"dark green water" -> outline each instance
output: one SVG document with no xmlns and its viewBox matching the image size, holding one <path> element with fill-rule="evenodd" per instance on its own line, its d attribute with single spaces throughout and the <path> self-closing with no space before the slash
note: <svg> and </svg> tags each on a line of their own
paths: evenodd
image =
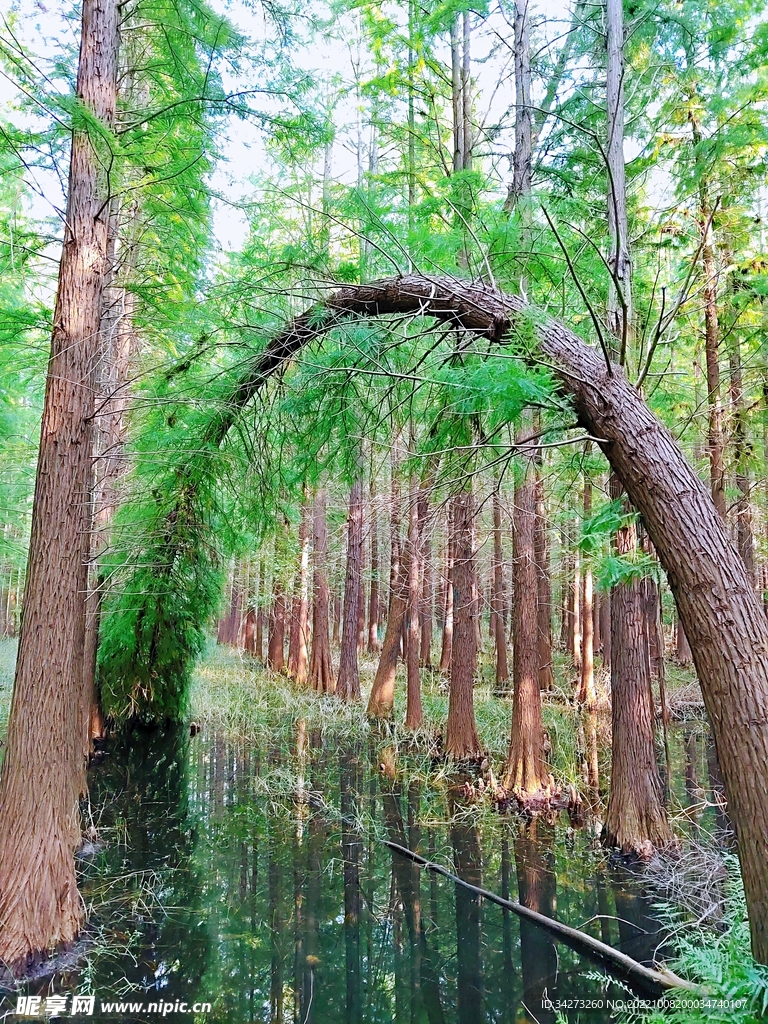
<svg viewBox="0 0 768 1024">
<path fill-rule="evenodd" d="M 145 1010 L 110 1014 L 98 1008 L 101 1001 L 211 1002 L 206 1015 L 171 1013 L 165 1019 L 306 1024 L 484 1024 L 529 1021 L 553 1024 L 557 1005 L 567 1020 L 615 1020 L 607 1000 L 631 999 L 633 993 L 539 929 L 431 873 L 424 873 L 377 841 L 386 837 L 446 866 L 464 878 L 587 931 L 649 963 L 663 940 L 648 894 L 626 872 L 609 867 L 589 825 L 574 829 L 567 819 L 529 825 L 476 808 L 444 785 L 429 788 L 407 769 L 400 784 L 381 771 L 382 747 L 349 739 L 345 744 L 317 732 L 292 737 L 290 726 L 260 747 L 216 734 L 135 733 L 91 771 L 91 800 L 106 846 L 85 868 L 81 888 L 92 909 L 94 943 L 86 967 L 29 984 L 29 993 L 96 992 L 95 1020 L 155 1021 L 163 1015 Z M 707 776 L 703 736 L 696 726 L 675 736 L 676 800 L 695 805 Z M 313 805 L 312 793 L 322 794 L 325 808 Z"/>
</svg>

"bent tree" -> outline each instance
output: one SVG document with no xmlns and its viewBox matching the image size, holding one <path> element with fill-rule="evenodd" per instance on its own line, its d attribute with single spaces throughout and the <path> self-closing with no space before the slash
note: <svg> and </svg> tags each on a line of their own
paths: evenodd
<svg viewBox="0 0 768 1024">
<path fill-rule="evenodd" d="M 225 419 L 217 419 L 216 436 L 220 444 L 240 410 L 288 359 L 348 318 L 398 314 L 429 317 L 486 339 L 493 345 L 510 346 L 518 333 L 520 357 L 533 361 L 544 358 L 571 399 L 580 423 L 594 437 L 641 516 L 667 575 L 700 679 L 738 841 L 755 958 L 768 963 L 768 808 L 754 779 L 761 778 L 768 763 L 768 624 L 743 564 L 705 488 L 671 436 L 617 366 L 608 364 L 601 353 L 560 323 L 532 309 L 522 297 L 508 296 L 481 284 L 413 274 L 364 285 L 345 285 L 293 321 L 252 360 L 231 397 Z M 407 581 L 394 618 L 398 640 L 406 604 Z M 186 507 L 194 497 L 187 483 L 176 497 Z M 390 679 L 386 679 L 384 702 L 391 702 Z"/>
<path fill-rule="evenodd" d="M 107 265 L 109 200 L 107 177 L 109 129 L 115 115 L 118 39 L 118 6 L 116 0 L 84 0 L 76 93 L 82 107 L 74 116 L 64 234 L 42 422 L 24 606 L 6 752 L 0 776 L 0 959 L 15 971 L 23 970 L 28 958 L 75 939 L 82 921 L 82 904 L 76 885 L 73 853 L 80 839 L 78 799 L 85 788 L 82 717 L 86 712 L 84 677 L 89 495 L 91 480 L 91 434 L 102 295 Z"/>
</svg>

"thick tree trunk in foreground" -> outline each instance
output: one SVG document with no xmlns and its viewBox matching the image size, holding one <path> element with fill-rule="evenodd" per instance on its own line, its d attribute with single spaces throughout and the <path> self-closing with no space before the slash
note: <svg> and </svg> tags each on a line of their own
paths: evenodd
<svg viewBox="0 0 768 1024">
<path fill-rule="evenodd" d="M 363 524 L 362 479 L 358 478 L 351 488 L 349 504 L 347 562 L 344 596 L 343 627 L 339 669 L 336 692 L 343 701 L 350 701 L 360 698 L 360 685 L 358 667 L 358 640 L 362 566 Z"/>
<path fill-rule="evenodd" d="M 312 645 L 308 678 L 310 685 L 319 692 L 333 693 L 335 684 L 331 659 L 329 614 L 330 606 L 330 595 L 327 577 L 327 546 L 326 497 L 324 489 L 319 489 L 316 495 L 314 509 L 314 558 L 313 581 L 313 618 Z"/>
<path fill-rule="evenodd" d="M 230 401 L 234 415 L 289 357 L 349 316 L 406 315 L 429 316 L 502 345 L 521 318 L 526 331 L 535 328 L 539 352 L 554 369 L 564 391 L 571 395 L 579 423 L 594 436 L 641 516 L 667 575 L 694 657 L 722 769 L 730 811 L 739 837 L 739 851 L 751 924 L 754 955 L 768 963 L 768 805 L 756 780 L 762 778 L 768 764 L 768 620 L 708 493 L 667 429 L 658 421 L 618 366 L 607 368 L 602 352 L 589 346 L 560 322 L 528 314 L 527 302 L 521 297 L 504 295 L 483 285 L 414 274 L 364 285 L 346 285 L 290 323 L 251 364 Z M 318 312 L 327 313 L 318 326 Z M 219 424 L 217 437 L 227 431 Z"/>
<path fill-rule="evenodd" d="M 83 907 L 76 885 L 73 854 L 80 837 L 78 799 L 85 786 L 81 718 L 84 706 L 85 605 L 89 532 L 86 515 L 91 483 L 91 419 L 94 409 L 94 378 L 107 251 L 109 198 L 102 172 L 104 154 L 98 155 L 97 135 L 81 128 L 73 133 L 64 237 L 44 405 L 24 605 L 13 698 L 0 783 L 0 961 L 21 972 L 29 959 L 75 939 L 82 923 Z M 118 34 L 117 4 L 112 0 L 83 0 L 80 58 L 76 91 L 83 105 L 109 130 L 115 111 Z"/>
<path fill-rule="evenodd" d="M 514 687 L 511 738 L 503 785 L 523 806 L 535 806 L 546 802 L 551 794 L 552 780 L 545 761 L 540 689 L 540 640 L 538 616 L 538 573 L 535 560 L 536 502 L 536 480 L 529 450 L 522 480 L 515 484 L 513 520 L 513 589 L 515 596 L 513 611 L 513 683 Z M 532 430 L 530 421 L 518 436 L 518 444 L 524 445 Z"/>
<path fill-rule="evenodd" d="M 477 655 L 475 619 L 477 612 L 473 591 L 475 568 L 474 533 L 474 500 L 471 492 L 463 492 L 452 499 L 452 513 L 455 549 L 452 575 L 454 596 L 454 631 L 449 694 L 449 708 L 444 750 L 448 756 L 458 759 L 474 757 L 482 752 L 475 724 L 473 690 Z"/>
</svg>

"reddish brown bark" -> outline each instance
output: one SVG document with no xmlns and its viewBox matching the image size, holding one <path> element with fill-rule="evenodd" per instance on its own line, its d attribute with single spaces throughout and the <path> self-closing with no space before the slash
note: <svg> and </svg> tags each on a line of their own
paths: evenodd
<svg viewBox="0 0 768 1024">
<path fill-rule="evenodd" d="M 422 584 L 420 617 L 421 623 L 420 650 L 420 662 L 424 667 L 431 668 L 434 587 L 432 565 L 432 558 L 431 537 L 429 527 L 430 514 L 429 507 L 429 492 L 422 487 L 419 494 L 419 536 L 421 556 L 420 560 Z"/>
<path fill-rule="evenodd" d="M 327 545 L 326 500 L 325 490 L 321 488 L 316 493 L 314 508 L 314 519 L 313 614 L 312 644 L 308 676 L 309 684 L 318 692 L 333 693 L 335 684 L 331 659 L 329 614 L 330 606 L 330 595 L 327 577 Z"/>
<path fill-rule="evenodd" d="M 344 617 L 339 669 L 336 692 L 343 701 L 350 701 L 360 698 L 360 685 L 358 667 L 358 642 L 362 565 L 363 523 L 362 490 L 362 479 L 358 478 L 351 488 L 349 505 L 347 545 L 347 560 L 344 599 Z"/>
<path fill-rule="evenodd" d="M 530 460 L 531 451 L 523 469 L 523 477 L 515 486 L 513 521 L 513 589 L 515 597 L 513 608 L 513 679 L 514 689 L 511 739 L 503 786 L 523 805 L 533 807 L 547 802 L 552 790 L 552 781 L 544 757 L 544 739 L 539 678 L 540 659 L 538 615 L 538 577 L 535 559 L 536 487 L 533 467 Z M 524 445 L 531 432 L 529 421 L 521 428 L 518 443 Z"/>
<path fill-rule="evenodd" d="M 448 756 L 457 759 L 471 758 L 481 754 L 480 740 L 477 734 L 474 711 L 473 690 L 477 656 L 476 603 L 473 592 L 475 569 L 474 530 L 474 500 L 471 492 L 467 491 L 455 496 L 452 500 L 455 551 L 452 575 L 454 598 L 454 630 L 451 666 L 448 718 L 444 749 Z"/>
<path fill-rule="evenodd" d="M 83 907 L 76 885 L 73 854 L 80 837 L 78 800 L 85 787 L 83 747 L 85 623 L 89 531 L 86 513 L 91 484 L 91 424 L 94 407 L 94 379 L 107 251 L 109 194 L 102 170 L 109 157 L 102 140 L 108 135 L 115 111 L 118 34 L 117 4 L 112 0 L 84 0 L 76 94 L 102 128 L 90 131 L 80 118 L 72 139 L 66 215 L 43 414 L 25 594 L 14 691 L 0 781 L 0 960 L 15 972 L 23 970 L 28 958 L 74 940 L 82 923 Z"/>
<path fill-rule="evenodd" d="M 283 672 L 285 667 L 284 655 L 286 608 L 286 598 L 281 583 L 278 579 L 275 584 L 275 593 L 268 640 L 267 666 L 274 672 Z"/>
<path fill-rule="evenodd" d="M 394 694 L 397 665 L 399 658 L 403 623 L 407 609 L 409 572 L 406 558 L 404 563 L 399 564 L 398 578 L 394 581 L 390 596 L 390 608 L 378 665 L 367 707 L 368 716 L 374 718 L 387 718 L 391 715 L 394 703 Z"/>
<path fill-rule="evenodd" d="M 654 849 L 668 844 L 671 839 L 662 786 L 654 751 L 653 708 L 644 587 L 642 580 L 633 579 L 613 587 L 611 596 L 612 661 L 611 676 L 612 730 L 612 761 L 610 790 L 603 836 L 604 843 L 619 848 L 623 854 L 650 857 Z M 617 555 L 627 557 L 637 548 L 635 524 L 625 524 L 617 532 L 614 542 Z M 610 482 L 614 498 L 620 484 L 614 479 Z"/>
<path fill-rule="evenodd" d="M 251 655 L 255 655 L 255 635 L 256 613 L 252 607 L 247 612 L 244 625 L 244 650 Z"/>
<path fill-rule="evenodd" d="M 585 563 L 582 580 L 582 614 L 581 618 L 582 632 L 582 641 L 581 645 L 582 659 L 580 677 L 576 697 L 577 703 L 584 705 L 590 710 L 594 707 L 596 697 L 594 673 L 594 634 L 593 611 L 593 581 L 591 565 Z M 592 485 L 589 475 L 585 472 L 583 492 L 583 514 L 585 522 L 590 518 L 592 507 Z M 589 456 L 590 442 L 587 442 L 586 454 Z"/>
</svg>

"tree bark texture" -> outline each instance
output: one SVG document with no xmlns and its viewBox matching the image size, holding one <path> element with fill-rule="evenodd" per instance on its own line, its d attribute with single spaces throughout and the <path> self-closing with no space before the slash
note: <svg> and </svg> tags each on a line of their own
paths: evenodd
<svg viewBox="0 0 768 1024">
<path fill-rule="evenodd" d="M 347 543 L 347 563 L 344 596 L 343 627 L 338 678 L 336 688 L 337 695 L 344 701 L 351 701 L 360 698 L 360 684 L 358 668 L 358 642 L 360 601 L 362 585 L 363 525 L 362 479 L 358 477 L 351 488 L 349 504 Z"/>
<path fill-rule="evenodd" d="M 531 457 L 536 445 L 529 445 L 528 457 L 524 463 L 521 479 L 515 485 L 513 520 L 513 589 L 515 596 L 513 608 L 513 705 L 510 747 L 503 785 L 524 807 L 533 807 L 549 799 L 552 781 L 545 762 L 539 674 L 540 660 L 538 609 L 538 573 L 535 559 L 536 503 L 536 479 Z M 517 443 L 523 451 L 532 431 L 530 419 L 520 427 Z"/>
<path fill-rule="evenodd" d="M 475 569 L 474 533 L 474 500 L 470 490 L 457 495 L 452 499 L 455 549 L 452 575 L 454 596 L 454 630 L 450 677 L 449 707 L 444 750 L 447 755 L 456 759 L 472 758 L 482 753 L 475 722 L 473 692 L 477 656 L 476 619 L 477 610 L 473 592 Z"/>
<path fill-rule="evenodd" d="M 368 630 L 368 638 L 367 647 L 368 653 L 376 653 L 380 648 L 378 630 L 378 626 L 380 610 L 379 606 L 380 598 L 379 587 L 380 561 L 378 537 L 378 522 L 374 475 L 371 472 L 370 495 L 370 553 L 371 579 L 369 595 Z"/>
<path fill-rule="evenodd" d="M 444 598 L 441 655 L 439 665 L 439 672 L 449 672 L 451 664 L 453 647 L 454 621 L 454 600 L 453 577 L 454 556 L 455 550 L 453 516 L 453 505 L 450 504 L 447 518 L 446 553 L 444 575 Z"/>
<path fill-rule="evenodd" d="M 79 126 L 72 136 L 65 228 L 46 387 L 16 677 L 0 783 L 0 959 L 14 971 L 22 971 L 29 959 L 75 939 L 84 915 L 76 884 L 73 853 L 80 839 L 78 798 L 85 788 L 82 723 L 84 705 L 85 605 L 90 532 L 87 514 L 91 483 L 91 433 L 103 287 L 107 266 L 109 196 L 104 171 L 108 157 L 101 134 Z M 83 0 L 80 54 L 76 90 L 79 99 L 107 134 L 115 114 L 119 15 L 114 0 Z"/>
<path fill-rule="evenodd" d="M 284 655 L 285 637 L 286 599 L 282 584 L 279 580 L 275 580 L 275 586 L 274 599 L 268 641 L 267 666 L 271 671 L 280 673 L 284 671 L 285 665 Z"/>
<path fill-rule="evenodd" d="M 582 581 L 582 614 L 581 618 L 582 630 L 582 643 L 581 648 L 582 660 L 579 684 L 577 695 L 577 703 L 585 705 L 589 711 L 594 707 L 596 698 L 594 672 L 593 580 L 591 565 L 585 562 Z M 589 475 L 585 472 L 583 492 L 583 512 L 585 522 L 590 518 L 592 506 L 592 485 Z M 587 442 L 587 456 L 591 446 L 591 442 Z"/>
<path fill-rule="evenodd" d="M 534 548 L 537 577 L 537 613 L 539 644 L 539 681 L 541 690 L 551 690 L 554 686 L 554 677 L 552 664 L 551 589 L 549 558 L 549 549 L 545 513 L 544 479 L 541 473 L 540 458 L 537 458 L 535 470 L 536 516 L 534 528 Z"/>
<path fill-rule="evenodd" d="M 368 716 L 374 718 L 387 718 L 391 715 L 394 704 L 394 694 L 397 665 L 399 659 L 403 624 L 408 604 L 409 571 L 406 558 L 399 564 L 398 575 L 391 588 L 389 613 L 378 665 L 367 707 Z"/>
</svg>

